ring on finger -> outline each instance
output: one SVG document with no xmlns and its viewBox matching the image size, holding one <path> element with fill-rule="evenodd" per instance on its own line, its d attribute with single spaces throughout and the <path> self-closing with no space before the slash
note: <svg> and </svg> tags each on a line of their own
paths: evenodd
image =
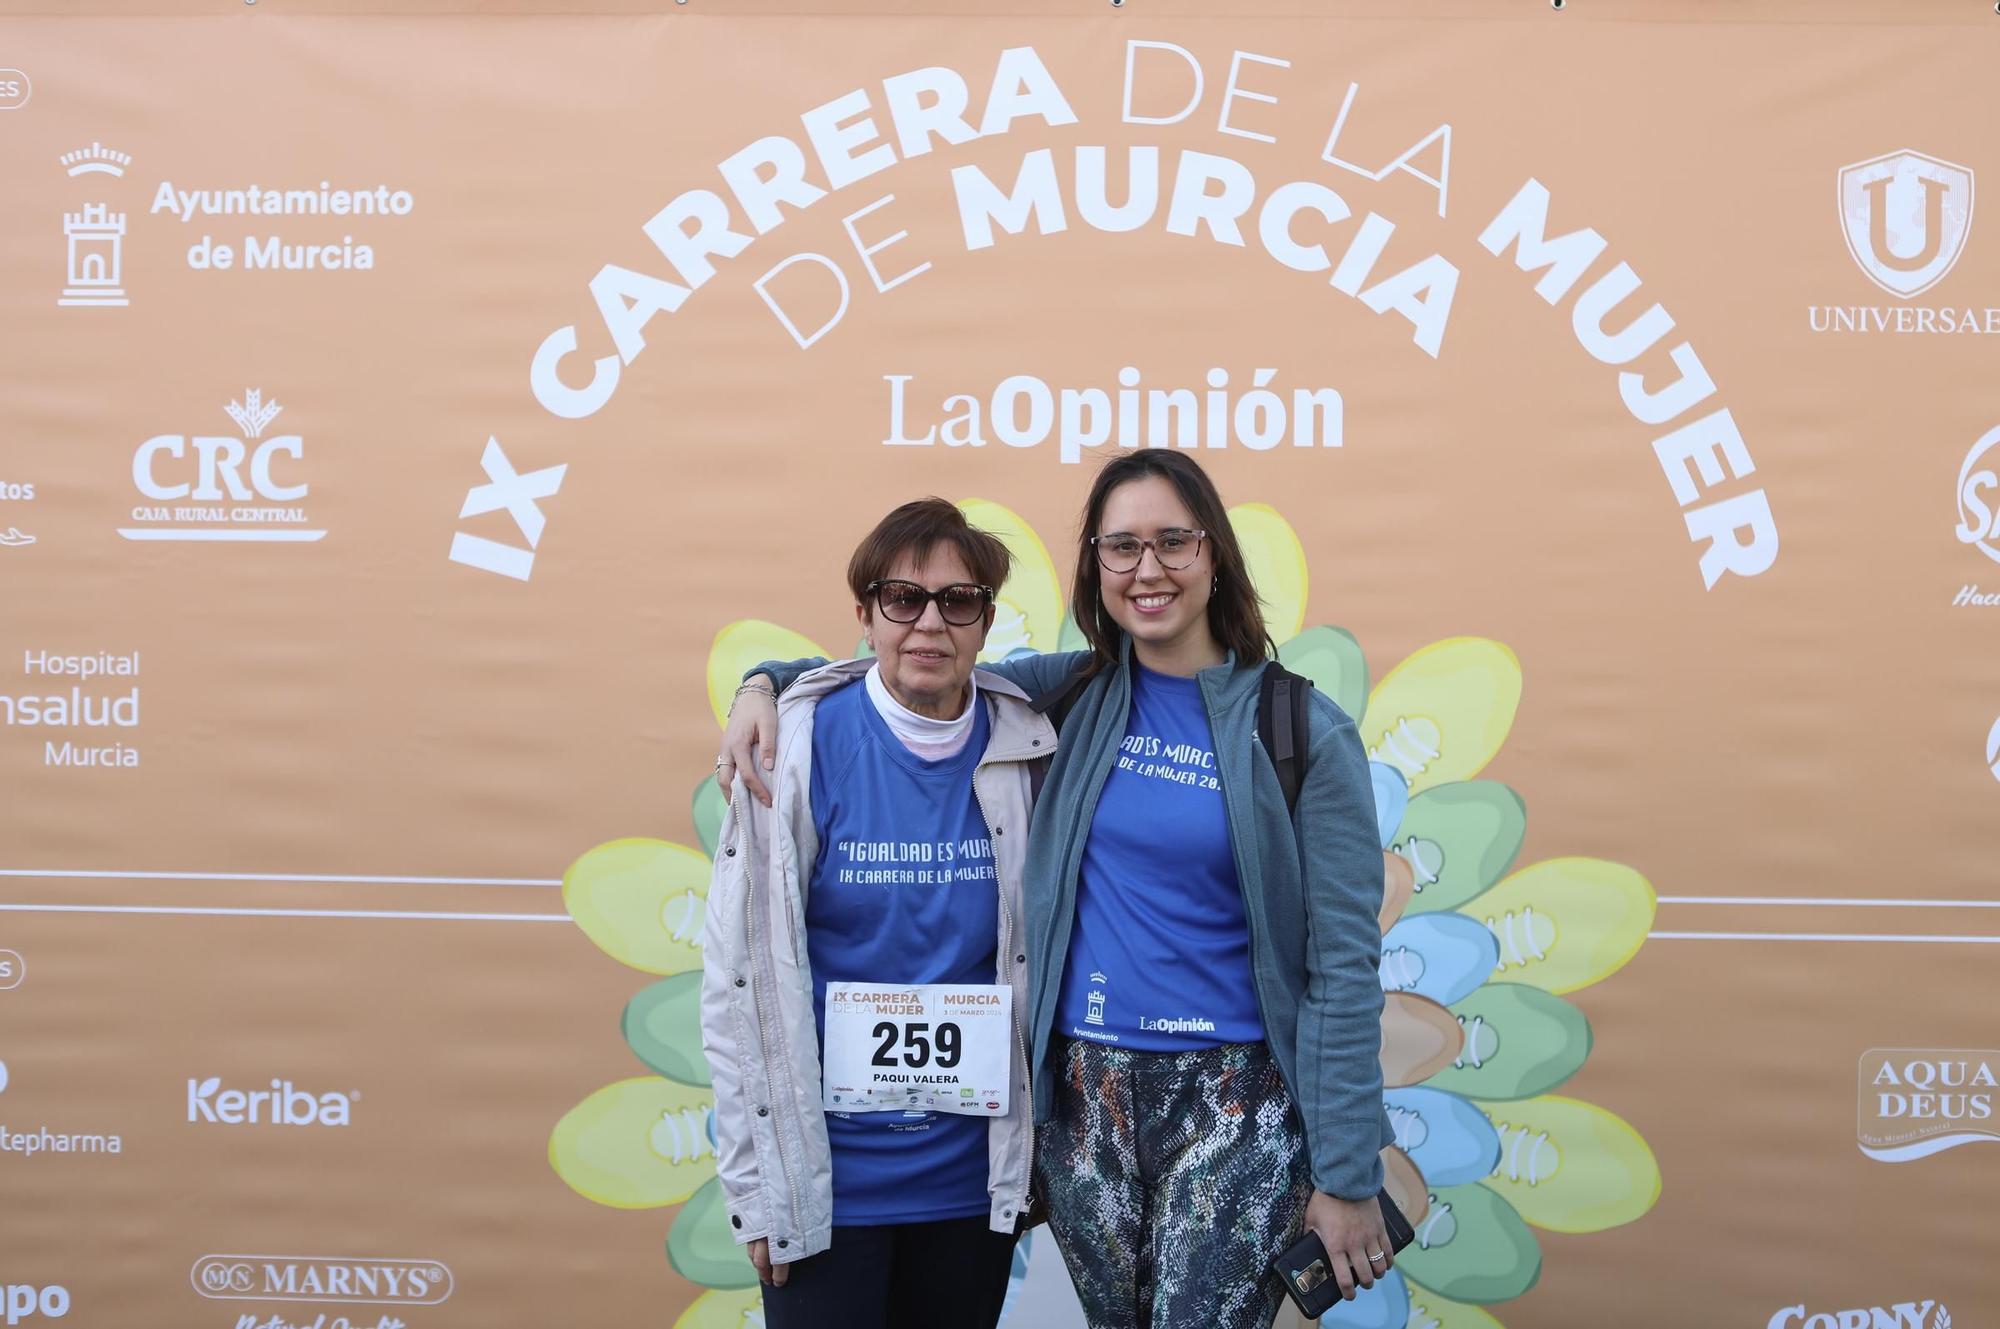
<svg viewBox="0 0 2000 1329">
<path fill-rule="evenodd" d="M 1370 1253 L 1367 1257 L 1370 1263 L 1384 1260 L 1387 1258 L 1385 1253 L 1379 1252 L 1374 1253 Z"/>
</svg>

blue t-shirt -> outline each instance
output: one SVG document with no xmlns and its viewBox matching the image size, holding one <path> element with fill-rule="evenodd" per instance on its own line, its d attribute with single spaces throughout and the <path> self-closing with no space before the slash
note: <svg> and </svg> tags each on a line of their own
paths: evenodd
<svg viewBox="0 0 2000 1329">
<path fill-rule="evenodd" d="M 999 887 L 986 825 L 973 793 L 972 776 L 989 740 L 986 705 L 975 704 L 974 729 L 961 753 L 936 763 L 915 756 L 892 734 L 859 681 L 825 696 L 816 707 L 810 797 L 820 848 L 811 872 L 805 922 L 818 1037 L 825 1046 L 825 987 L 830 980 L 890 984 L 995 982 Z M 828 1113 L 834 1224 L 871 1225 L 981 1216 L 988 1212 L 988 1123 L 984 1118 L 925 1112 Z"/>
<path fill-rule="evenodd" d="M 1212 745 L 1211 730 L 1197 680 L 1152 672 L 1133 662 L 1132 697 L 1126 736 L 1095 810 L 1082 858 L 1075 923 L 1065 964 L 1055 1028 L 1063 1034 L 1143 1051 L 1171 1051 L 1263 1040 L 1264 1032 L 1252 984 L 1248 931 Z"/>
</svg>

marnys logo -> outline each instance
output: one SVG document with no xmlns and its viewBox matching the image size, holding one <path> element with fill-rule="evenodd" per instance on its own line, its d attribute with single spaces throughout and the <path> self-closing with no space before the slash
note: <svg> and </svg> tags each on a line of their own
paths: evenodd
<svg viewBox="0 0 2000 1329">
<path fill-rule="evenodd" d="M 1891 1306 L 1808 1313 L 1803 1303 L 1778 1311 L 1768 1322 L 1767 1329 L 1951 1329 L 1951 1318 L 1944 1304 L 1928 1299 L 1920 1301 L 1897 1303 Z"/>
<path fill-rule="evenodd" d="M 119 534 L 129 540 L 311 542 L 325 538 L 325 529 L 305 529 L 306 509 L 291 505 L 308 495 L 308 483 L 285 484 L 273 473 L 279 458 L 288 458 L 287 469 L 303 460 L 304 442 L 298 433 L 262 438 L 265 429 L 285 409 L 274 400 L 266 402 L 260 390 L 251 389 L 224 409 L 243 437 L 158 434 L 139 446 L 131 463 L 134 486 L 154 504 L 133 507 L 130 519 L 147 525 L 119 529 Z"/>
<path fill-rule="evenodd" d="M 2000 1086 L 1992 1067 L 2000 1062 L 2000 1052 L 1987 1049 L 1871 1049 L 1861 1056 L 1858 1066 L 1857 1142 L 1863 1153 L 1881 1162 L 1904 1163 L 1977 1141 L 2000 1142 L 2000 1121 L 1994 1116 L 1994 1097 Z"/>
<path fill-rule="evenodd" d="M 272 1079 L 269 1088 L 249 1091 L 222 1088 L 219 1076 L 202 1079 L 190 1078 L 187 1082 L 187 1121 L 230 1125 L 349 1126 L 351 1119 L 351 1105 L 360 1099 L 359 1092 L 315 1094 L 295 1087 L 289 1080 Z"/>
<path fill-rule="evenodd" d="M 191 1268 L 190 1281 L 203 1297 L 219 1299 L 397 1305 L 436 1305 L 448 1299 L 455 1284 L 450 1270 L 437 1260 L 347 1258 L 234 1254 L 211 1254 L 199 1258 Z"/>
</svg>

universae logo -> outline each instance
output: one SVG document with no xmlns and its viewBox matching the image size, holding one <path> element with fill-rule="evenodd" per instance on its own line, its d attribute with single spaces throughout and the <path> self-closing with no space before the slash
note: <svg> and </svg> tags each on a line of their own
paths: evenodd
<svg viewBox="0 0 2000 1329">
<path fill-rule="evenodd" d="M 1970 169 L 1908 148 L 1840 168 L 1837 180 L 1837 201 L 1843 236 L 1855 261 L 1872 282 L 1899 299 L 1911 299 L 1934 286 L 1949 273 L 1963 252 L 1972 222 L 1975 177 Z"/>
</svg>

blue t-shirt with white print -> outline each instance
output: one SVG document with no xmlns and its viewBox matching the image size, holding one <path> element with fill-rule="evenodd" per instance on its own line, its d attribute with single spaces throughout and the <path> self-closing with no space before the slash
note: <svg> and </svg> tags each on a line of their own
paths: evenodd
<svg viewBox="0 0 2000 1329">
<path fill-rule="evenodd" d="M 1264 1032 L 1252 984 L 1248 931 L 1205 707 L 1196 680 L 1153 672 L 1134 662 L 1131 705 L 1125 739 L 1100 796 L 1084 848 L 1076 912 L 1054 1027 L 1063 1035 L 1144 1051 L 1171 1051 L 1263 1040 Z"/>
<path fill-rule="evenodd" d="M 888 984 L 995 982 L 999 887 L 987 829 L 971 780 L 989 738 L 987 707 L 976 702 L 973 732 L 958 755 L 926 762 L 898 741 L 858 681 L 825 696 L 815 709 L 810 796 L 820 846 L 810 877 L 805 923 L 818 1035 L 824 1047 L 826 985 L 830 980 Z M 893 1111 L 829 1114 L 834 1224 L 866 1226 L 986 1215 L 988 1211 L 988 1120 L 969 1115 Z"/>
</svg>

